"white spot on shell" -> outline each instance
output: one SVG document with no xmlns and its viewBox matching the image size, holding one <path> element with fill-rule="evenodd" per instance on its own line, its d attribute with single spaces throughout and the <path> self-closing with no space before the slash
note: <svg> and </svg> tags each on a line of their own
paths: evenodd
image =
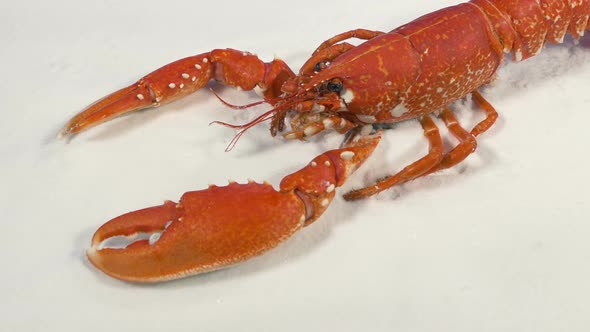
<svg viewBox="0 0 590 332">
<path fill-rule="evenodd" d="M 350 160 L 354 157 L 355 153 L 351 151 L 343 151 L 340 155 L 340 157 L 344 160 Z"/>
<path fill-rule="evenodd" d="M 366 125 L 362 127 L 360 133 L 361 136 L 368 136 L 373 130 L 373 126 L 371 125 Z"/>
<path fill-rule="evenodd" d="M 324 164 L 325 166 L 330 167 L 331 165 L 330 161 L 325 161 Z"/>
<path fill-rule="evenodd" d="M 391 110 L 391 115 L 394 117 L 400 117 L 410 111 L 405 107 L 406 106 L 402 103 L 399 104 Z"/>
<path fill-rule="evenodd" d="M 340 95 L 341 97 L 347 104 L 351 102 L 355 98 L 353 90 L 347 89 L 346 88 L 342 90 Z"/>
<path fill-rule="evenodd" d="M 202 62 L 204 63 L 208 63 L 209 59 L 208 61 L 208 58 L 203 58 Z"/>
<path fill-rule="evenodd" d="M 315 112 L 320 113 L 325 111 L 325 107 L 324 105 L 320 105 L 315 103 L 313 105 L 312 111 Z"/>
<path fill-rule="evenodd" d="M 179 87 L 181 88 L 179 89 L 183 89 L 184 88 L 184 84 L 181 83 Z"/>
<path fill-rule="evenodd" d="M 264 98 L 264 92 L 267 90 L 262 88 L 258 85 L 257 84 L 254 88 L 254 92 L 259 96 L 263 98 Z"/>
<path fill-rule="evenodd" d="M 321 205 L 324 207 L 328 206 L 330 202 L 329 199 L 325 198 L 327 199 L 322 200 Z"/>
<path fill-rule="evenodd" d="M 306 218 L 305 214 L 304 216 L 303 214 L 300 219 L 300 223 L 303 224 L 305 222 Z"/>
<path fill-rule="evenodd" d="M 200 64 L 195 64 L 195 68 L 198 70 L 201 70 L 202 68 Z"/>
<path fill-rule="evenodd" d="M 148 241 L 150 245 L 152 245 L 156 243 L 160 238 L 162 233 L 158 232 L 156 233 L 151 234 Z"/>
<path fill-rule="evenodd" d="M 191 82 L 195 82 L 196 80 L 196 76 L 193 76 L 191 80 L 193 81 Z"/>
<path fill-rule="evenodd" d="M 335 185 L 333 184 L 331 184 L 326 190 L 327 193 L 330 193 L 334 191 L 335 189 Z"/>
<path fill-rule="evenodd" d="M 315 127 L 314 126 L 310 126 L 304 129 L 304 133 L 306 136 L 310 136 L 314 135 L 320 131 Z"/>
<path fill-rule="evenodd" d="M 137 94 L 137 99 L 142 100 L 144 100 L 144 98 L 143 94 Z"/>
<path fill-rule="evenodd" d="M 440 87 L 438 88 L 437 89 L 437 93 L 442 93 L 443 91 L 444 90 Z"/>
<path fill-rule="evenodd" d="M 371 124 L 376 122 L 376 120 L 375 116 L 369 115 L 356 115 L 359 120 L 365 123 L 367 123 Z"/>
<path fill-rule="evenodd" d="M 381 112 L 383 104 L 382 100 L 381 103 L 380 101 L 377 105 L 377 108 L 378 112 Z"/>
<path fill-rule="evenodd" d="M 316 167 L 317 165 L 318 164 L 314 161 L 312 161 L 311 164 L 312 167 Z"/>
<path fill-rule="evenodd" d="M 177 86 L 176 85 L 175 83 L 171 83 L 167 86 L 169 86 L 169 88 L 173 89 Z"/>
<path fill-rule="evenodd" d="M 181 76 L 185 79 L 187 79 L 191 76 L 189 74 L 185 73 L 184 72 Z"/>
</svg>

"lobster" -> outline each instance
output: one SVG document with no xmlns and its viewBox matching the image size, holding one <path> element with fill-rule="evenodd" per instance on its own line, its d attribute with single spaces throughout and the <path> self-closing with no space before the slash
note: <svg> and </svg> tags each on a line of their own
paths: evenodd
<svg viewBox="0 0 590 332">
<path fill-rule="evenodd" d="M 336 35 L 322 43 L 296 74 L 279 58 L 266 63 L 253 54 L 233 49 L 219 49 L 175 61 L 147 75 L 135 83 L 102 98 L 72 118 L 60 132 L 60 136 L 71 136 L 122 114 L 169 103 L 204 87 L 211 81 L 243 90 L 255 90 L 263 101 L 243 106 L 232 105 L 217 97 L 227 106 L 240 109 L 266 103 L 272 108 L 244 125 L 221 124 L 239 130 L 226 149 L 231 150 L 247 129 L 270 120 L 270 133 L 288 139 L 304 140 L 330 130 L 346 135 L 342 147 L 322 153 L 299 170 L 283 178 L 277 191 L 268 183 L 236 183 L 185 193 L 178 202 L 167 201 L 162 205 L 130 212 L 108 221 L 95 232 L 86 255 L 93 265 L 110 276 L 130 282 L 159 282 L 224 268 L 261 254 L 283 242 L 297 231 L 318 219 L 330 205 L 338 188 L 366 161 L 381 140 L 381 126 L 417 118 L 430 145 L 427 155 L 397 172 L 371 185 L 345 194 L 347 200 L 362 199 L 397 185 L 457 165 L 477 149 L 476 137 L 490 129 L 499 115 L 477 89 L 492 81 L 506 54 L 511 54 L 514 61 L 523 61 L 537 54 L 546 43 L 562 43 L 567 33 L 577 40 L 590 28 L 590 0 L 473 0 L 430 13 L 389 32 L 356 29 Z M 470 94 L 487 116 L 471 130 L 464 129 L 447 105 Z M 439 116 L 459 144 L 446 153 L 433 115 Z M 109 247 L 108 241 L 118 237 L 126 237 L 131 243 L 121 248 Z M 361 39 L 362 43 L 356 46 L 347 41 L 353 38 Z"/>
</svg>

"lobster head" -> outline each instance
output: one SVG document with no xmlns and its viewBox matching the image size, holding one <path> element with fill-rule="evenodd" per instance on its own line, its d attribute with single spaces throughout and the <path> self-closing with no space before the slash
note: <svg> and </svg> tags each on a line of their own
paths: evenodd
<svg viewBox="0 0 590 332">
<path fill-rule="evenodd" d="M 355 123 L 370 123 L 379 122 L 399 116 L 407 111 L 403 103 L 407 93 L 419 75 L 420 58 L 408 40 L 400 34 L 390 33 L 373 38 L 366 42 L 362 49 L 354 47 L 332 59 L 327 55 L 315 54 L 303 65 L 299 75 L 284 84 L 282 90 L 293 103 L 288 102 L 294 110 L 300 113 L 332 113 Z"/>
</svg>

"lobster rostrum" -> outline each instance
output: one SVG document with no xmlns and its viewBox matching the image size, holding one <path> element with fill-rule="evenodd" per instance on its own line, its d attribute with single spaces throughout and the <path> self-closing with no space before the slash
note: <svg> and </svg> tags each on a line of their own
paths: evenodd
<svg viewBox="0 0 590 332">
<path fill-rule="evenodd" d="M 230 184 L 224 187 L 212 186 L 204 190 L 185 193 L 178 203 L 167 201 L 162 205 L 128 213 L 113 219 L 98 229 L 87 252 L 89 260 L 105 273 L 119 279 L 137 282 L 153 282 L 173 279 L 226 267 L 257 255 L 279 244 L 298 230 L 319 218 L 333 199 L 336 190 L 372 153 L 382 136 L 372 125 L 418 119 L 430 144 L 427 155 L 398 172 L 370 186 L 343 195 L 348 200 L 364 198 L 399 184 L 457 164 L 475 151 L 477 145 L 475 137 L 489 129 L 497 119 L 497 112 L 476 90 L 492 80 L 506 53 L 511 53 L 514 61 L 522 61 L 537 54 L 547 42 L 562 43 L 567 32 L 578 40 L 590 26 L 590 0 L 474 0 L 428 14 L 388 33 L 358 29 L 339 34 L 322 43 L 296 75 L 280 58 L 266 64 L 251 53 L 230 49 L 219 49 L 173 62 L 149 74 L 138 81 L 97 101 L 70 120 L 61 132 L 63 136 L 73 135 L 123 113 L 163 105 L 200 89 L 212 80 L 240 89 L 257 91 L 271 109 L 250 122 L 240 126 L 224 124 L 240 130 L 227 148 L 232 148 L 243 133 L 251 127 L 270 119 L 271 136 L 281 133 L 285 139 L 304 139 L 330 129 L 348 135 L 341 148 L 328 151 L 316 157 L 302 169 L 282 179 L 278 192 L 268 183 Z M 470 130 L 463 129 L 447 105 L 469 94 L 486 114 L 486 118 Z M 439 131 L 432 119 L 433 114 L 439 116 L 460 144 L 445 153 Z M 135 241 L 124 248 L 112 248 L 105 244 L 110 239 L 121 236 L 133 239 L 139 233 L 149 233 L 149 237 Z M 352 37 L 366 41 L 356 47 L 346 41 Z"/>
</svg>

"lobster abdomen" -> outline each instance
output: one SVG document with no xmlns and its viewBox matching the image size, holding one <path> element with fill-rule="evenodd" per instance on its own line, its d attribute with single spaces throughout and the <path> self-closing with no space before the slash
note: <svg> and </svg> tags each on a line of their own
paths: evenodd
<svg viewBox="0 0 590 332">
<path fill-rule="evenodd" d="M 568 32 L 578 40 L 590 26 L 590 0 L 473 0 L 469 3 L 479 8 L 486 16 L 498 39 L 502 44 L 506 53 L 512 52 L 515 60 L 520 61 L 536 55 L 546 42 L 561 43 Z"/>
</svg>

